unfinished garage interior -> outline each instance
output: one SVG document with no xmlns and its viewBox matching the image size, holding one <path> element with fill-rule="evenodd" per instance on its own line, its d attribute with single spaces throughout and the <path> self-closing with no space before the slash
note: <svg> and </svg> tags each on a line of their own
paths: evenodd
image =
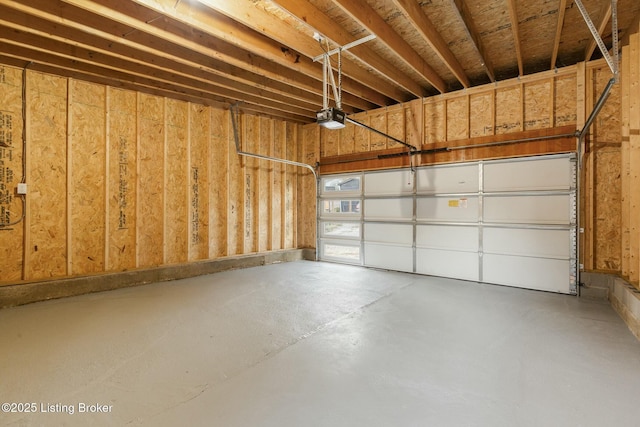
<svg viewBox="0 0 640 427">
<path fill-rule="evenodd" d="M 280 426 L 640 425 L 640 353 L 640 1 L 631 0 L 0 0 L 0 425 Z"/>
</svg>

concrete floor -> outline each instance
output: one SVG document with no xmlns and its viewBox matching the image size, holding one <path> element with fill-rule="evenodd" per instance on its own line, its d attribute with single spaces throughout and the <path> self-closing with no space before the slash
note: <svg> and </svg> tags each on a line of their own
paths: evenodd
<svg viewBox="0 0 640 427">
<path fill-rule="evenodd" d="M 609 305 L 561 295 L 341 265 L 303 261 L 226 272 L 203 277 L 34 304 L 0 311 L 0 402 L 36 403 L 36 413 L 0 413 L 0 425 L 226 426 L 632 426 L 640 425 L 640 345 Z M 99 403 L 104 413 L 79 413 Z"/>
</svg>

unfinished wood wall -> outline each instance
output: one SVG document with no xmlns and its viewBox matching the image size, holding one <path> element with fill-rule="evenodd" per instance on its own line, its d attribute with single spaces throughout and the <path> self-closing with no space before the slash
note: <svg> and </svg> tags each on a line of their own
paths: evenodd
<svg viewBox="0 0 640 427">
<path fill-rule="evenodd" d="M 511 135 L 519 132 L 537 136 L 547 129 L 576 127 L 576 97 L 577 83 L 576 66 L 553 71 L 436 96 L 367 112 L 352 115 L 353 119 L 423 149 L 483 142 L 496 139 L 497 135 Z M 368 130 L 349 124 L 339 132 L 319 128 L 321 141 L 319 154 L 323 164 L 330 162 L 332 157 L 348 156 L 380 150 L 391 150 L 401 148 L 400 144 Z M 481 150 L 458 151 L 444 156 L 424 156 L 419 159 L 421 163 L 450 162 L 484 158 L 488 155 L 499 157 L 520 153 L 527 149 L 513 145 L 494 149 L 492 153 Z M 559 151 L 553 144 L 536 144 L 534 151 Z M 335 172 L 340 168 L 323 168 L 323 172 Z M 353 165 L 345 165 L 341 169 L 348 169 Z M 383 164 L 378 167 L 388 167 Z"/>
<path fill-rule="evenodd" d="M 640 289 L 640 144 L 640 27 L 636 20 L 635 26 L 629 30 L 629 36 L 622 47 L 621 88 L 622 95 L 621 104 L 622 135 L 620 172 L 621 178 L 620 212 L 621 254 L 621 268 L 623 276 Z"/>
<path fill-rule="evenodd" d="M 26 218 L 14 226 L 0 228 L 0 282 L 5 283 L 130 270 L 257 252 L 315 246 L 315 195 L 311 195 L 315 182 L 311 175 L 295 167 L 241 157 L 236 154 L 229 111 L 80 81 L 27 71 L 26 86 L 26 180 L 28 187 Z M 0 225 L 20 220 L 22 202 L 14 191 L 22 178 L 22 70 L 0 65 Z M 308 154 L 298 142 L 302 126 L 273 119 L 241 114 L 240 121 L 243 150 L 299 161 Z"/>
<path fill-rule="evenodd" d="M 577 139 L 572 134 L 581 129 L 612 74 L 603 59 L 516 79 L 459 91 L 354 115 L 354 119 L 425 150 L 448 147 L 451 151 L 414 156 L 414 165 L 533 155 L 577 151 Z M 634 134 L 640 126 L 640 112 L 636 125 L 631 124 L 627 139 L 627 151 L 621 148 L 622 135 L 621 112 L 622 94 L 629 93 L 627 100 L 631 116 L 639 111 L 640 71 L 637 35 L 626 49 L 635 53 L 623 74 L 631 77 L 629 91 L 616 85 L 589 133 L 581 176 L 581 227 L 585 228 L 582 235 L 580 262 L 586 270 L 617 272 L 629 270 L 626 275 L 637 278 L 640 254 L 638 238 L 630 240 L 629 235 L 637 236 L 640 225 L 634 213 L 640 201 L 635 195 L 639 186 L 630 182 L 639 173 L 629 166 L 634 164 Z M 320 170 L 322 174 L 409 166 L 408 156 L 380 158 L 376 156 L 399 153 L 407 150 L 395 142 L 348 123 L 341 131 L 331 131 L 307 124 L 304 129 L 305 139 L 319 141 Z M 487 147 L 476 147 L 483 144 L 550 135 L 547 140 Z"/>
</svg>

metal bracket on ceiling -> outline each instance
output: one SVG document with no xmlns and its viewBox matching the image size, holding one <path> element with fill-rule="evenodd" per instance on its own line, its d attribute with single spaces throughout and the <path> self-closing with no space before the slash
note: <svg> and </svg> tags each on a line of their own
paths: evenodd
<svg viewBox="0 0 640 427">
<path fill-rule="evenodd" d="M 617 9 L 617 0 L 611 0 L 612 39 L 613 39 L 612 45 L 613 59 L 605 44 L 592 21 L 581 0 L 574 0 L 575 4 L 576 4 L 599 48 L 608 65 L 617 81 L 619 72 L 618 70 L 619 58 L 618 34 Z"/>
</svg>

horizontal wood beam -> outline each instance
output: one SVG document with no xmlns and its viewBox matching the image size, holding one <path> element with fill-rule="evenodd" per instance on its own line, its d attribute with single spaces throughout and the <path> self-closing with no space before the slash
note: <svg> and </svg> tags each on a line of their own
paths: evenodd
<svg viewBox="0 0 640 427">
<path fill-rule="evenodd" d="M 387 46 L 390 50 L 441 93 L 446 92 L 446 85 L 444 81 L 428 63 L 403 39 L 365 2 L 350 0 L 333 0 L 342 10 L 370 32 L 376 35 L 378 40 Z"/>
<path fill-rule="evenodd" d="M 466 3 L 464 0 L 451 0 L 459 18 L 462 21 L 465 31 L 472 42 L 475 49 L 480 59 L 481 64 L 492 83 L 496 80 L 494 69 L 489 57 L 486 52 L 483 44 L 470 12 Z"/>
<path fill-rule="evenodd" d="M 471 86 L 470 81 L 463 68 L 440 34 L 435 28 L 433 24 L 425 14 L 419 4 L 414 0 L 393 0 L 393 2 L 400 10 L 404 15 L 406 19 L 410 21 L 422 37 L 431 47 L 438 56 L 454 75 L 465 89 Z"/>
<path fill-rule="evenodd" d="M 353 41 L 354 37 L 335 21 L 318 9 L 307 0 L 277 0 L 277 5 L 298 19 L 300 23 L 306 25 L 313 31 L 317 31 L 338 46 L 343 46 Z M 417 82 L 398 70 L 381 57 L 366 44 L 353 47 L 346 52 L 346 56 L 353 55 L 364 64 L 372 68 L 395 84 L 417 97 L 427 96 L 425 89 Z M 406 98 L 401 102 L 406 102 L 410 98 Z"/>
</svg>

